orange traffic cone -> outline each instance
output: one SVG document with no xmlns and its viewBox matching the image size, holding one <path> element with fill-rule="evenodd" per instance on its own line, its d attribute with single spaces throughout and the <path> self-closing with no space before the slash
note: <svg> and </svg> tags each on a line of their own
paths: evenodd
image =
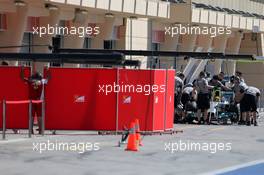
<svg viewBox="0 0 264 175">
<path fill-rule="evenodd" d="M 136 137 L 139 144 L 139 146 L 143 146 L 141 137 L 140 132 L 140 128 L 139 121 L 137 118 L 135 121 L 135 127 Z"/>
<path fill-rule="evenodd" d="M 133 122 L 131 123 L 130 132 L 128 138 L 128 142 L 127 146 L 126 151 L 138 151 L 138 142 L 136 137 L 135 128 L 135 123 Z"/>
</svg>

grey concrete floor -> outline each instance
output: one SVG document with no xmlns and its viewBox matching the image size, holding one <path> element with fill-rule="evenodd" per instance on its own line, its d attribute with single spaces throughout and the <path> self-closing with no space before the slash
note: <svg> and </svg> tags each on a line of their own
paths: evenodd
<svg viewBox="0 0 264 175">
<path fill-rule="evenodd" d="M 92 132 L 84 132 L 78 131 L 74 132 L 64 131 L 58 131 L 58 135 L 51 135 L 48 133 L 44 137 L 38 136 L 28 139 L 26 134 L 13 135 L 10 130 L 6 141 L 0 140 L 0 175 L 60 175 L 115 175 L 132 174 L 170 175 L 181 174 L 185 175 L 192 174 L 198 174 L 210 172 L 220 169 L 249 162 L 257 160 L 264 159 L 264 135 L 263 137 L 264 125 L 263 117 L 262 115 L 259 127 L 236 126 L 238 125 L 229 126 L 223 125 L 219 126 L 213 125 L 208 126 L 202 125 L 175 125 L 175 129 L 183 130 L 183 133 L 171 135 L 161 135 L 147 136 L 143 137 L 143 145 L 138 152 L 132 152 L 124 151 L 125 145 L 121 147 L 117 147 L 120 136 L 107 135 L 102 136 Z M 39 153 L 39 151 L 33 150 L 33 144 L 42 143 L 48 143 L 61 143 L 74 144 L 87 143 L 96 144 L 100 149 L 96 151 L 95 150 L 89 151 L 91 147 L 83 153 L 79 153 L 74 151 L 56 151 L 52 150 Z M 198 143 L 203 144 L 222 143 L 224 144 L 231 143 L 231 150 L 219 150 L 215 153 L 210 153 L 210 151 L 200 150 L 176 150 L 176 145 L 180 143 Z M 174 152 L 167 148 L 173 144 Z"/>
</svg>

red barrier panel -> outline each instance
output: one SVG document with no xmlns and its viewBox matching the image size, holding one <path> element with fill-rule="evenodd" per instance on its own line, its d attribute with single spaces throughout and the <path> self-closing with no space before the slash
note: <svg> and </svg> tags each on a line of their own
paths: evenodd
<svg viewBox="0 0 264 175">
<path fill-rule="evenodd" d="M 1 84 L 0 89 L 0 128 L 2 128 L 3 112 L 3 103 L 2 105 L 3 100 L 10 101 L 18 101 L 22 100 L 30 98 L 29 97 L 29 88 L 28 83 L 23 80 L 21 76 L 22 70 L 24 73 L 25 78 L 30 76 L 30 68 L 13 67 L 9 67 L 3 66 L 4 67 L 0 67 L 0 80 Z M 6 128 L 9 129 L 28 129 L 28 104 L 17 104 L 15 105 L 10 104 L 6 105 Z"/>
<path fill-rule="evenodd" d="M 173 129 L 174 115 L 174 95 L 175 75 L 175 70 L 167 70 L 167 76 L 166 80 L 167 84 L 166 87 L 166 102 L 165 106 L 166 106 L 165 124 L 165 130 L 168 130 Z"/>
<path fill-rule="evenodd" d="M 45 120 L 46 129 L 51 130 L 108 130 L 112 131 L 119 130 L 123 130 L 123 126 L 129 126 L 130 122 L 136 118 L 140 119 L 140 126 L 142 131 L 162 131 L 173 128 L 173 117 L 174 109 L 173 105 L 174 91 L 174 70 L 143 70 L 121 69 L 87 69 L 65 68 L 51 68 L 45 71 L 45 77 L 49 76 L 48 85 L 45 86 L 46 115 Z M 25 77 L 29 77 L 30 73 L 30 68 L 12 67 L 0 67 L 0 81 L 3 82 L 0 87 L 0 98 L 1 102 L 0 109 L 0 128 L 2 128 L 2 100 L 11 101 L 6 104 L 6 127 L 10 129 L 28 129 L 28 104 L 20 104 L 22 99 L 28 103 L 30 86 L 21 77 L 21 72 L 24 72 Z M 117 102 L 117 93 L 114 91 L 117 84 L 121 87 L 130 88 L 132 86 L 137 89 L 130 91 L 120 88 Z M 32 103 L 37 104 L 41 103 L 41 100 L 33 100 Z"/>
<path fill-rule="evenodd" d="M 163 131 L 165 130 L 164 125 L 165 127 L 164 121 L 165 123 L 165 114 L 166 110 L 165 106 L 166 90 L 166 70 L 155 70 L 155 80 L 154 85 L 162 87 L 152 95 L 154 95 L 154 107 L 153 116 L 154 120 L 153 125 L 153 130 L 156 131 Z"/>
<path fill-rule="evenodd" d="M 164 131 L 164 124 L 165 102 L 166 80 L 166 72 L 163 70 L 138 70 L 122 69 L 120 71 L 119 84 L 124 86 L 125 85 L 132 87 L 142 88 L 142 93 L 140 90 L 132 92 L 123 92 L 125 91 L 119 93 L 118 112 L 118 129 L 122 130 L 124 126 L 128 127 L 131 121 L 132 121 L 136 118 L 138 118 L 140 122 L 140 129 L 143 131 Z"/>
<path fill-rule="evenodd" d="M 148 92 L 147 86 L 152 85 L 154 81 L 154 72 L 150 70 L 131 70 L 121 69 L 119 73 L 119 85 L 126 85 L 131 87 L 138 86 L 136 85 L 142 86 L 143 89 L 141 93 L 133 92 L 126 92 L 124 91 L 119 93 L 118 110 L 118 130 L 122 130 L 124 126 L 129 127 L 131 122 L 136 118 L 138 118 L 140 122 L 140 130 L 153 130 L 153 97 L 152 93 Z M 147 93 L 143 93 L 145 87 Z"/>
<path fill-rule="evenodd" d="M 46 129 L 51 130 L 116 130 L 116 94 L 113 92 L 106 94 L 100 90 L 99 85 L 112 85 L 116 80 L 116 69 L 87 69 L 65 68 L 51 68 L 45 71 L 45 77 L 50 76 L 48 83 L 45 87 L 46 113 L 45 123 Z"/>
<path fill-rule="evenodd" d="M 166 89 L 173 91 L 174 87 L 174 78 L 172 83 L 166 83 L 167 70 L 143 70 L 121 69 L 93 69 L 59 68 L 51 68 L 45 71 L 45 77 L 50 76 L 48 83 L 45 88 L 46 115 L 45 120 L 45 125 L 47 130 L 107 130 L 112 131 L 119 130 L 123 130 L 124 126 L 129 127 L 131 121 L 138 117 L 140 123 L 141 131 L 162 131 L 173 126 L 173 116 L 171 116 L 171 108 L 165 107 L 166 99 Z M 168 120 L 165 120 L 166 110 L 170 110 Z M 167 88 L 166 85 L 173 86 L 173 87 Z M 173 107 L 173 96 L 172 98 L 172 109 Z M 118 93 L 118 102 L 117 99 L 117 91 Z"/>
</svg>

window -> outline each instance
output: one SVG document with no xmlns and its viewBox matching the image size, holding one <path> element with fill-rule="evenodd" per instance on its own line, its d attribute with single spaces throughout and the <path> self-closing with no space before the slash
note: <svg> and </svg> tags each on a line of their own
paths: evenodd
<svg viewBox="0 0 264 175">
<path fill-rule="evenodd" d="M 4 31 L 7 30 L 7 23 L 6 14 L 0 14 L 0 31 Z"/>
<path fill-rule="evenodd" d="M 32 46 L 30 45 L 33 45 L 33 34 L 31 33 L 25 32 L 23 37 L 22 44 L 24 46 L 29 46 L 27 47 L 21 47 L 21 48 L 20 52 L 23 53 L 32 53 Z"/>
<path fill-rule="evenodd" d="M 92 48 L 91 47 L 91 38 L 86 37 L 84 40 L 83 48 L 86 49 Z M 80 64 L 81 69 L 82 68 L 85 68 L 92 67 L 88 64 Z"/>
<path fill-rule="evenodd" d="M 104 43 L 104 49 L 108 49 L 111 50 L 116 48 L 116 42 L 113 40 L 105 40 Z"/>
<path fill-rule="evenodd" d="M 117 40 L 120 39 L 121 35 L 121 27 L 123 26 L 114 26 L 112 36 L 113 40 Z"/>
<path fill-rule="evenodd" d="M 152 43 L 152 51 L 159 51 L 160 49 L 160 44 L 158 43 Z"/>
<path fill-rule="evenodd" d="M 26 46 L 25 47 L 21 47 L 20 52 L 21 53 L 32 53 L 33 38 L 33 34 L 31 33 L 25 32 L 23 38 L 22 42 L 22 46 Z M 31 64 L 31 62 L 29 61 L 19 61 L 18 64 L 21 65 L 26 66 L 30 66 Z"/>
<path fill-rule="evenodd" d="M 56 35 L 55 37 L 61 38 L 60 39 L 60 47 L 63 47 L 64 43 L 64 36 L 62 35 Z M 55 62 L 51 62 L 50 65 L 51 66 L 55 67 L 59 67 L 63 66 L 63 64 Z"/>
<path fill-rule="evenodd" d="M 251 40 L 253 41 L 257 41 L 257 33 L 251 33 Z"/>
<path fill-rule="evenodd" d="M 165 32 L 163 31 L 152 31 L 152 42 L 155 43 L 164 43 L 165 41 Z"/>
<path fill-rule="evenodd" d="M 159 57 L 155 56 L 151 56 L 153 57 L 150 57 L 150 67 L 153 68 L 159 68 L 160 66 L 160 62 Z M 160 49 L 160 43 L 152 43 L 152 51 L 159 51 Z"/>
<path fill-rule="evenodd" d="M 86 37 L 84 40 L 83 48 L 86 49 L 92 48 L 91 47 L 91 38 Z"/>
<path fill-rule="evenodd" d="M 242 37 L 242 41 L 243 39 L 244 41 L 246 36 L 245 35 L 247 34 L 243 33 Z"/>
<path fill-rule="evenodd" d="M 98 27 L 96 23 L 89 23 L 88 26 L 92 28 L 93 28 L 93 32 L 91 34 L 87 34 L 88 37 L 91 38 L 98 36 L 96 35 L 96 31 L 94 30 L 97 26 Z"/>
<path fill-rule="evenodd" d="M 39 19 L 41 18 L 37 17 L 28 17 L 27 21 L 27 25 L 26 32 L 32 32 L 35 30 L 32 28 L 36 28 L 39 27 L 40 20 Z"/>
</svg>

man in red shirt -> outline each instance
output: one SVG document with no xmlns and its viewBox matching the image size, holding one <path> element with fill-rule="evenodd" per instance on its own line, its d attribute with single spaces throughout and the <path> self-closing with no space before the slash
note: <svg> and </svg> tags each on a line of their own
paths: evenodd
<svg viewBox="0 0 264 175">
<path fill-rule="evenodd" d="M 41 100 L 42 90 L 42 77 L 40 73 L 38 72 L 36 72 L 27 80 L 30 86 L 29 87 L 29 99 L 32 100 Z M 34 124 L 34 118 L 37 117 L 38 124 L 39 128 L 38 129 L 40 135 L 41 131 L 41 121 L 42 109 L 42 105 L 41 103 L 35 104 L 33 102 L 32 107 L 32 115 L 33 119 L 32 120 Z M 33 129 L 32 132 L 33 134 Z"/>
</svg>

